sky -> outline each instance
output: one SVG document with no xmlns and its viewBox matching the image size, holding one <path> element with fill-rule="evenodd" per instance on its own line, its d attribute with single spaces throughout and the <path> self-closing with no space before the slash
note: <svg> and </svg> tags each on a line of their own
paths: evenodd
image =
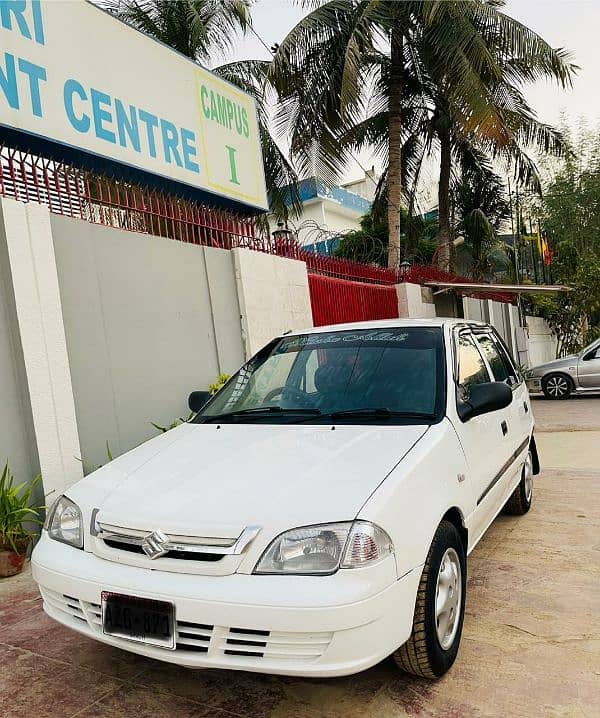
<svg viewBox="0 0 600 718">
<path fill-rule="evenodd" d="M 592 127 L 600 123 L 600 0 L 508 0 L 504 11 L 537 32 L 554 47 L 564 47 L 572 52 L 574 62 L 581 67 L 572 90 L 562 90 L 556 85 L 543 82 L 527 86 L 525 90 L 526 97 L 537 112 L 540 120 L 557 125 L 563 112 L 569 117 L 570 123 L 574 125 L 582 118 Z M 252 10 L 254 28 L 268 47 L 281 40 L 307 11 L 291 0 L 257 0 Z M 239 40 L 229 59 L 268 58 L 269 54 L 258 38 L 250 33 Z M 363 174 L 358 164 L 348 168 L 346 180 L 357 178 Z M 373 159 L 364 153 L 360 157 L 361 164 L 370 166 Z"/>
</svg>

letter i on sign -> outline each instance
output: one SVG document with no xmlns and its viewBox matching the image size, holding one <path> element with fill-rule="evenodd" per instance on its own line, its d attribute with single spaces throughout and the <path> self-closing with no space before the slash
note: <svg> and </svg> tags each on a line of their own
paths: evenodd
<svg viewBox="0 0 600 718">
<path fill-rule="evenodd" d="M 240 184 L 237 173 L 236 161 L 235 157 L 236 153 L 236 149 L 230 146 L 225 145 L 228 152 L 228 156 L 230 169 L 230 182 L 238 185 Z"/>
</svg>

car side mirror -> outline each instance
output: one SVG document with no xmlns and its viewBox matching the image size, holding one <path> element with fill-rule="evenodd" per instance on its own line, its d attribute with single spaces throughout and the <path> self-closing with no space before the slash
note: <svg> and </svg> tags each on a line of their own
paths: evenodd
<svg viewBox="0 0 600 718">
<path fill-rule="evenodd" d="M 190 393 L 188 400 L 188 405 L 191 411 L 195 413 L 201 410 L 209 400 L 211 396 L 210 392 L 206 391 L 194 391 Z"/>
<path fill-rule="evenodd" d="M 458 412 L 462 421 L 465 422 L 474 417 L 502 409 L 510 405 L 512 401 L 512 390 L 505 382 L 488 382 L 487 383 L 473 384 L 470 388 L 470 395 L 468 401 L 459 404 Z"/>
</svg>

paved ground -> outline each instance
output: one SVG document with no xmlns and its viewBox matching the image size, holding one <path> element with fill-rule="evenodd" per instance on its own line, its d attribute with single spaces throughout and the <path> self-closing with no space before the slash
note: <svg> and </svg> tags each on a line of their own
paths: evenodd
<svg viewBox="0 0 600 718">
<path fill-rule="evenodd" d="M 600 716 L 600 404 L 600 399 L 585 398 L 566 402 L 533 401 L 538 424 L 544 474 L 537 479 L 534 508 L 524 518 L 499 517 L 470 558 L 469 593 L 461 652 L 452 672 L 435 684 L 399 674 L 390 660 L 351 678 L 320 680 L 285 679 L 251 674 L 186 670 L 143 659 L 90 641 L 57 625 L 42 615 L 39 598 L 28 574 L 0 582 L 0 714 L 3 718 L 26 715 L 54 718 L 231 718 L 235 716 L 258 718 L 397 718 L 408 716 L 456 718 L 485 716 L 588 717 Z"/>
</svg>

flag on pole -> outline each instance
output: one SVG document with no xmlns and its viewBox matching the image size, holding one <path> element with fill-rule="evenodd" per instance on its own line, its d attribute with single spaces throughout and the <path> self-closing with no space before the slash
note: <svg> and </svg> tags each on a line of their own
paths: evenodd
<svg viewBox="0 0 600 718">
<path fill-rule="evenodd" d="M 546 266 L 550 266 L 552 262 L 551 254 L 548 243 L 546 237 L 542 237 L 543 253 L 543 259 Z"/>
</svg>

